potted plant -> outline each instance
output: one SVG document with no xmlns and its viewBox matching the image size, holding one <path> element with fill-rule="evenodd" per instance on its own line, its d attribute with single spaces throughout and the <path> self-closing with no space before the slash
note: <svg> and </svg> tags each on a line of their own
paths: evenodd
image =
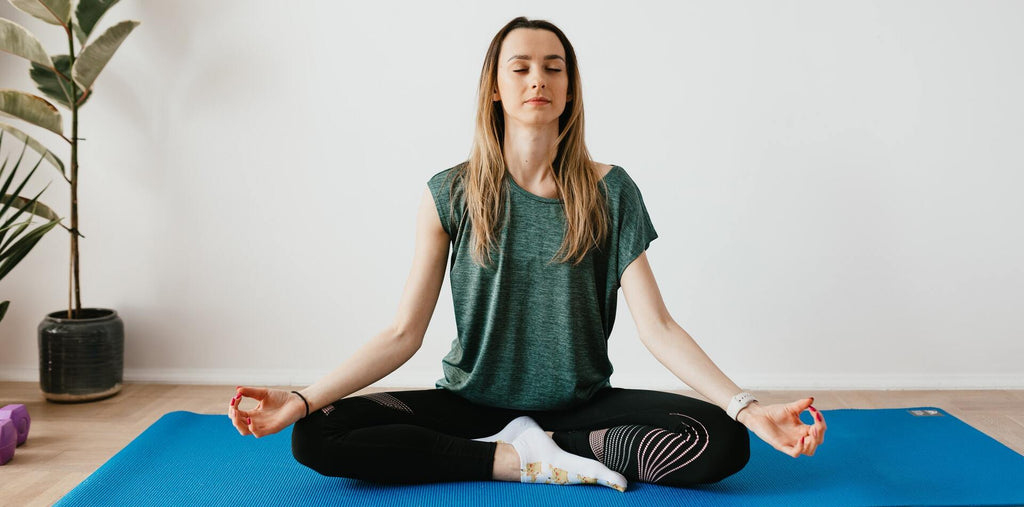
<svg viewBox="0 0 1024 507">
<path fill-rule="evenodd" d="M 24 158 L 25 150 L 30 144 L 26 142 L 22 147 L 22 151 L 7 177 L 3 176 L 8 166 L 8 160 L 4 159 L 0 164 L 0 281 L 4 278 L 32 249 L 44 235 L 61 222 L 60 218 L 46 205 L 37 201 L 42 191 L 30 200 L 19 196 L 24 187 L 48 153 L 44 148 L 38 147 L 43 150 L 42 156 L 26 177 L 15 188 L 11 186 Z M 0 124 L 0 152 L 3 151 L 5 134 L 20 137 L 25 135 L 11 127 Z M 31 215 L 35 215 L 52 220 L 34 229 L 25 234 L 26 229 L 31 225 Z M 10 301 L 0 301 L 0 321 L 2 321 L 8 309 Z M 15 223 L 23 214 L 27 214 L 23 222 Z"/>
<path fill-rule="evenodd" d="M 15 90 L 0 89 L 0 112 L 57 135 L 70 146 L 70 177 L 60 168 L 71 190 L 70 277 L 67 309 L 49 313 L 39 325 L 40 383 L 45 397 L 52 401 L 88 401 L 112 396 L 120 391 L 123 373 L 124 324 L 113 309 L 81 307 L 78 239 L 84 237 L 79 231 L 78 198 L 78 112 L 91 94 L 96 78 L 128 35 L 140 22 L 131 20 L 116 23 L 96 38 L 89 40 L 100 19 L 118 0 L 9 0 L 14 7 L 44 22 L 62 28 L 67 38 L 67 54 L 49 55 L 36 37 L 23 27 L 7 19 L 0 18 L 0 50 L 31 61 L 30 76 L 42 94 L 71 112 L 70 137 L 64 134 L 62 117 L 56 106 L 43 97 Z M 28 137 L 27 142 L 43 145 Z M 76 52 L 76 39 L 80 47 Z"/>
</svg>

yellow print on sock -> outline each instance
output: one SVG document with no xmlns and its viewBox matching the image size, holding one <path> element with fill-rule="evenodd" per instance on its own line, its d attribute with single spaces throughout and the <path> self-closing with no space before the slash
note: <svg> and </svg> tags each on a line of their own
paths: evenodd
<svg viewBox="0 0 1024 507">
<path fill-rule="evenodd" d="M 532 482 L 536 482 L 537 478 L 537 475 L 542 473 L 542 462 L 535 462 L 533 463 L 527 463 L 525 468 L 524 474 L 532 478 Z"/>
<path fill-rule="evenodd" d="M 596 484 L 597 482 L 597 478 L 587 477 L 580 474 L 576 474 L 577 477 L 582 484 Z"/>
<path fill-rule="evenodd" d="M 568 471 L 563 469 L 558 468 L 553 466 L 551 473 L 551 478 L 547 483 L 560 484 L 568 484 Z"/>
</svg>

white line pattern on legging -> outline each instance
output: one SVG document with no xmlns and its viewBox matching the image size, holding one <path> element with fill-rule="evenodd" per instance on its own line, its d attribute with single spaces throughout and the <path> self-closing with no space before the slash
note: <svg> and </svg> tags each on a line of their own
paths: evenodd
<svg viewBox="0 0 1024 507">
<path fill-rule="evenodd" d="M 645 482 L 654 482 L 651 478 L 655 475 L 656 467 L 659 471 L 668 459 L 674 457 L 676 462 L 681 456 L 678 449 L 682 446 L 678 441 L 683 435 L 658 428 L 645 434 L 637 451 L 638 467 L 638 478 Z M 672 450 L 668 455 L 664 454 Z"/>
<path fill-rule="evenodd" d="M 603 462 L 604 450 L 604 439 L 607 429 L 601 429 L 599 430 L 591 431 L 589 434 L 589 441 L 592 451 L 595 456 L 597 461 Z"/>
<path fill-rule="evenodd" d="M 628 464 L 629 454 L 629 450 L 638 437 L 639 433 L 643 430 L 643 426 L 637 425 L 623 425 L 613 427 L 608 429 L 605 448 L 606 459 L 603 463 L 609 468 L 620 473 L 624 473 Z"/>
<path fill-rule="evenodd" d="M 644 437 L 637 451 L 638 467 L 638 478 L 644 482 L 656 483 L 667 475 L 687 465 L 702 455 L 709 443 L 709 434 L 705 426 L 695 419 L 684 414 L 670 413 L 693 421 L 695 425 L 684 423 L 684 433 L 676 433 L 661 429 L 648 432 Z M 690 457 L 686 461 L 670 469 L 666 469 L 686 457 Z M 691 442 L 689 446 L 683 448 L 687 442 Z M 653 454 L 660 447 L 660 452 Z"/>
<path fill-rule="evenodd" d="M 387 407 L 413 414 L 413 411 L 403 402 L 390 394 L 381 392 L 382 393 L 375 393 L 359 396 Z"/>
</svg>

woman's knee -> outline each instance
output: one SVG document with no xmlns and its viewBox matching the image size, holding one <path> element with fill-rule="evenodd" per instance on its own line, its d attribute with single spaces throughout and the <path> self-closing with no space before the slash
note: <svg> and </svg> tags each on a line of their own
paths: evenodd
<svg viewBox="0 0 1024 507">
<path fill-rule="evenodd" d="M 715 443 L 712 466 L 705 467 L 706 472 L 704 476 L 698 480 L 700 484 L 709 484 L 718 482 L 742 470 L 750 460 L 750 439 L 748 430 L 742 423 L 729 419 L 728 430 L 721 430 Z"/>
<path fill-rule="evenodd" d="M 340 477 L 347 477 L 351 475 L 348 454 L 344 448 L 345 436 L 354 429 L 336 417 L 328 421 L 328 415 L 318 411 L 294 423 L 292 431 L 292 453 L 295 460 L 301 464 L 325 476 Z"/>
<path fill-rule="evenodd" d="M 667 475 L 656 483 L 662 485 L 677 487 L 686 487 L 701 484 L 710 484 L 718 482 L 742 470 L 750 459 L 750 438 L 747 428 L 722 413 L 723 421 L 716 421 L 707 435 L 707 446 L 699 458 L 700 462 L 694 462 Z"/>
<path fill-rule="evenodd" d="M 323 450 L 325 445 L 322 425 L 311 419 L 317 416 L 316 411 L 312 414 L 295 422 L 292 429 L 291 445 L 293 457 L 301 464 L 319 472 L 323 465 Z"/>
</svg>

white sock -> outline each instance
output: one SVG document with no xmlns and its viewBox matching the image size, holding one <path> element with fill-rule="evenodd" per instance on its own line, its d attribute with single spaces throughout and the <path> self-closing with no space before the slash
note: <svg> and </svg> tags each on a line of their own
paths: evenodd
<svg viewBox="0 0 1024 507">
<path fill-rule="evenodd" d="M 506 443 L 510 443 L 526 429 L 532 427 L 540 428 L 539 424 L 534 420 L 528 416 L 520 416 L 511 421 L 497 434 L 487 437 L 472 439 L 477 441 Z"/>
<path fill-rule="evenodd" d="M 628 482 L 624 476 L 608 468 L 598 461 L 569 453 L 563 450 L 539 427 L 531 428 L 522 431 L 511 443 L 519 455 L 521 462 L 521 482 L 559 484 L 598 484 L 613 488 L 624 493 Z"/>
</svg>

